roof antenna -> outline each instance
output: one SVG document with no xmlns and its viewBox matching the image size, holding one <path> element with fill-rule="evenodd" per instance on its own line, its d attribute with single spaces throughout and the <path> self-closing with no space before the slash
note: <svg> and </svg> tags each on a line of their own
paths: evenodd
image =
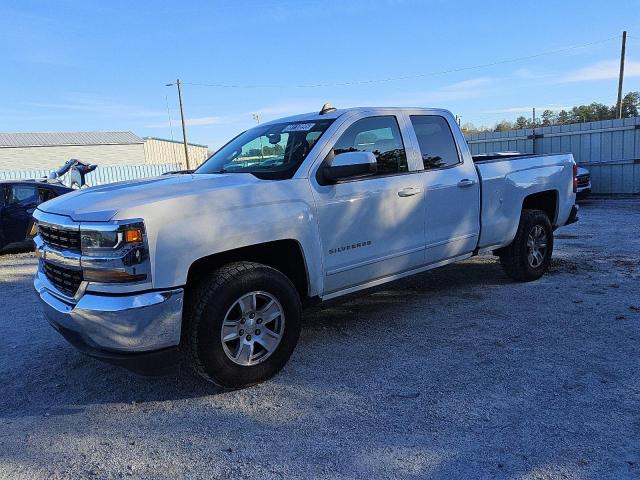
<svg viewBox="0 0 640 480">
<path fill-rule="evenodd" d="M 337 109 L 330 104 L 332 103 L 326 102 L 322 107 L 319 113 L 319 115 L 323 115 L 334 111 Z"/>
</svg>

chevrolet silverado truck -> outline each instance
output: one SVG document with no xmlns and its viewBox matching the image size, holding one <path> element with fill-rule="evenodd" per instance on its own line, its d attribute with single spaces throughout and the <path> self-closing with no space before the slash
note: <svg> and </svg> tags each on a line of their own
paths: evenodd
<svg viewBox="0 0 640 480">
<path fill-rule="evenodd" d="M 446 110 L 417 108 L 372 108 L 336 109 L 326 104 L 320 112 L 263 123 L 236 136 L 192 172 L 89 188 L 40 204 L 34 214 L 37 226 L 35 241 L 39 264 L 34 284 L 48 321 L 71 343 L 89 355 L 147 374 L 185 358 L 202 377 L 225 388 L 239 388 L 265 380 L 279 371 L 291 356 L 300 334 L 303 308 L 487 252 L 497 255 L 507 275 L 518 281 L 532 281 L 544 274 L 550 263 L 555 228 L 577 221 L 575 163 L 571 154 L 506 157 L 485 155 L 475 161 L 452 115 Z"/>
</svg>

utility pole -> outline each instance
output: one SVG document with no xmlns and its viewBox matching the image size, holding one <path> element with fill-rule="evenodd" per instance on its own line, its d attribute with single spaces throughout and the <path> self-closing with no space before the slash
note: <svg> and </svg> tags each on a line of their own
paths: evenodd
<svg viewBox="0 0 640 480">
<path fill-rule="evenodd" d="M 182 127 L 183 139 L 187 171 L 191 169 L 190 162 L 187 137 L 185 121 L 181 88 L 182 81 L 178 78 L 176 82 L 178 93 L 180 110 Z M 174 86 L 173 82 L 165 85 L 168 86 Z"/>
<path fill-rule="evenodd" d="M 261 114 L 259 113 L 254 113 L 256 114 L 252 114 L 252 118 L 259 124 L 261 119 Z"/>
<path fill-rule="evenodd" d="M 620 63 L 620 67 L 618 87 L 617 107 L 618 113 L 618 118 L 621 119 L 622 117 L 622 95 L 624 72 L 625 54 L 626 46 L 626 42 L 627 32 L 623 31 L 622 37 L 622 41 Z"/>
<path fill-rule="evenodd" d="M 536 111 L 535 107 L 533 107 L 532 114 L 532 123 L 534 128 L 535 128 L 536 122 Z"/>
</svg>

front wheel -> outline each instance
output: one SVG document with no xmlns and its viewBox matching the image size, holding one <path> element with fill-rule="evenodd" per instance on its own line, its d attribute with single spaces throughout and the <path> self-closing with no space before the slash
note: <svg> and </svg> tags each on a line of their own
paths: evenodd
<svg viewBox="0 0 640 480">
<path fill-rule="evenodd" d="M 501 265 L 508 276 L 517 281 L 530 281 L 538 279 L 548 270 L 553 250 L 553 230 L 549 219 L 546 213 L 540 210 L 523 210 L 516 235 L 512 243 L 498 252 Z"/>
<path fill-rule="evenodd" d="M 296 345 L 300 333 L 301 305 L 298 293 L 288 278 L 280 272 L 265 265 L 249 262 L 237 262 L 222 267 L 203 280 L 190 295 L 186 307 L 184 345 L 189 354 L 189 359 L 197 373 L 209 381 L 226 388 L 241 388 L 264 381 L 274 375 L 286 364 Z"/>
</svg>

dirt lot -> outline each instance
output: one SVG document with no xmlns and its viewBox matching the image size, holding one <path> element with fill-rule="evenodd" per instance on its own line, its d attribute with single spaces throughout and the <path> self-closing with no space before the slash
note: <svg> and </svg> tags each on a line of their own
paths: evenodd
<svg viewBox="0 0 640 480">
<path fill-rule="evenodd" d="M 398 282 L 336 307 L 310 313 L 300 343 L 285 371 L 272 380 L 252 389 L 223 393 L 191 376 L 172 375 L 148 380 L 80 355 L 61 338 L 40 315 L 31 284 L 36 260 L 29 254 L 0 256 L 0 478 L 8 478 L 341 478 L 640 478 L 640 200 L 609 200 L 584 204 L 579 224 L 558 230 L 555 257 L 550 273 L 535 283 L 517 284 L 508 280 L 493 257 L 482 257 Z"/>
</svg>

